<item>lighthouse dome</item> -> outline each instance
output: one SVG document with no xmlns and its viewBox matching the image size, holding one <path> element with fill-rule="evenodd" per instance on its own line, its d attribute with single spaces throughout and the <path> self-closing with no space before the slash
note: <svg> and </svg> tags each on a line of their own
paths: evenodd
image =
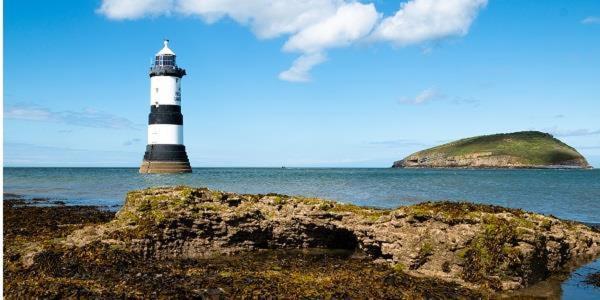
<svg viewBox="0 0 600 300">
<path fill-rule="evenodd" d="M 156 54 L 155 59 L 155 66 L 164 67 L 176 67 L 175 57 L 176 57 L 174 52 L 168 47 L 169 40 L 165 40 L 164 43 L 164 47 Z"/>
<path fill-rule="evenodd" d="M 156 56 L 165 55 L 175 55 L 175 54 L 168 46 L 169 40 L 164 40 L 164 46 L 156 55 Z"/>
</svg>

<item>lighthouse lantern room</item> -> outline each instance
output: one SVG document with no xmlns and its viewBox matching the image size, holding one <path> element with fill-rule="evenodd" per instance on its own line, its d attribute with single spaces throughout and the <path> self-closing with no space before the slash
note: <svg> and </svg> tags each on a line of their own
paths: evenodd
<svg viewBox="0 0 600 300">
<path fill-rule="evenodd" d="M 139 173 L 179 173 L 192 172 L 183 141 L 183 116 L 181 112 L 181 78 L 187 74 L 185 70 L 177 66 L 175 53 L 168 46 L 169 40 L 165 40 L 163 48 L 156 54 L 154 62 L 150 69 L 150 112 L 148 122 L 148 142 L 141 167 Z"/>
</svg>

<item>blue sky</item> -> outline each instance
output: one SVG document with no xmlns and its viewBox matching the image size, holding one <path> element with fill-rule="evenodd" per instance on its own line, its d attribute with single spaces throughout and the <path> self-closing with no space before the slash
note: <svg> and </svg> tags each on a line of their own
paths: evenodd
<svg viewBox="0 0 600 300">
<path fill-rule="evenodd" d="M 161 47 L 163 38 L 168 37 L 181 65 L 189 72 L 181 84 L 185 142 L 192 166 L 267 166 L 386 167 L 414 151 L 451 140 L 475 135 L 526 130 L 548 131 L 578 149 L 595 167 L 600 167 L 600 1 L 451 0 L 446 8 L 437 0 L 384 1 L 362 2 L 323 0 L 290 9 L 276 10 L 265 0 L 248 1 L 247 8 L 224 1 L 173 0 L 38 1 L 10 0 L 4 2 L 4 157 L 6 166 L 139 166 L 145 149 L 149 88 L 148 67 L 153 56 Z M 298 21 L 298 14 L 309 16 Z"/>
</svg>

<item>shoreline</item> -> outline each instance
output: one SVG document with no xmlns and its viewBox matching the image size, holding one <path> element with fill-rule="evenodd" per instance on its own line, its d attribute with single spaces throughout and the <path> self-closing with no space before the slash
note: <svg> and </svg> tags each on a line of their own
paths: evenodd
<svg viewBox="0 0 600 300">
<path fill-rule="evenodd" d="M 313 289 L 315 279 L 340 277 L 355 285 L 351 291 L 337 290 L 342 295 L 357 297 L 423 297 L 427 296 L 448 297 L 477 298 L 482 296 L 479 292 L 464 289 L 444 281 L 430 280 L 423 281 L 411 276 L 407 276 L 393 268 L 377 263 L 359 252 L 318 250 L 315 252 L 311 249 L 288 251 L 260 250 L 256 252 L 238 254 L 238 259 L 229 256 L 198 259 L 188 262 L 178 261 L 173 264 L 167 264 L 163 261 L 155 260 L 147 260 L 142 264 L 139 257 L 132 257 L 120 252 L 116 254 L 109 249 L 97 249 L 97 245 L 84 251 L 103 257 L 116 255 L 117 260 L 122 259 L 138 273 L 133 274 L 119 270 L 112 270 L 114 278 L 105 278 L 101 276 L 95 279 L 102 285 L 117 284 L 116 278 L 131 278 L 126 285 L 136 293 L 109 294 L 113 296 L 129 295 L 136 298 L 160 288 L 159 281 L 152 280 L 151 286 L 142 286 L 144 281 L 153 276 L 157 279 L 166 277 L 176 281 L 175 286 L 165 294 L 158 294 L 165 296 L 247 295 L 247 289 L 264 291 L 263 295 L 275 295 L 284 291 L 292 291 L 289 295 L 302 296 L 318 296 L 329 295 L 324 288 L 316 293 Z M 54 200 L 46 199 L 48 206 L 38 206 L 44 199 L 38 199 L 31 203 L 14 194 L 5 194 L 5 213 L 8 204 L 10 210 L 24 212 L 28 210 L 53 211 L 58 223 L 66 221 L 63 217 L 65 210 L 75 214 L 95 211 L 105 217 L 102 222 L 93 224 L 101 224 L 112 218 L 114 214 L 99 207 L 75 205 L 53 204 Z M 82 295 L 94 296 L 105 295 L 106 290 L 89 291 L 71 281 L 73 274 L 58 274 L 65 282 L 60 286 L 50 285 L 50 290 L 44 292 L 46 296 L 55 295 L 67 296 Z M 17 268 L 8 273 L 8 291 L 15 291 L 11 280 L 24 280 L 26 288 L 34 290 L 34 294 L 29 294 L 21 289 L 16 291 L 19 296 L 40 295 L 42 283 L 47 286 L 50 282 L 29 277 Z M 218 281 L 217 288 L 208 288 L 199 292 L 189 290 L 190 286 L 180 279 L 171 277 L 190 268 L 204 270 L 207 265 L 217 269 L 211 276 L 195 274 L 191 280 L 197 284 L 203 282 L 208 287 Z M 78 254 L 69 255 L 61 254 L 68 264 L 74 263 L 87 269 L 90 262 Z M 63 228 L 68 227 L 73 230 L 82 228 L 86 221 L 73 225 L 72 216 L 66 224 L 56 224 L 54 228 Z M 257 282 L 264 283 L 266 274 L 277 275 L 274 282 L 263 290 Z M 279 277 L 283 271 L 277 267 L 285 263 L 293 265 L 294 273 Z M 5 266 L 14 266 L 15 256 L 5 252 Z M 253 270 L 252 274 L 235 271 L 236 268 L 249 268 Z M 245 278 L 255 278 L 258 273 L 261 279 L 255 282 L 245 283 Z M 373 278 L 356 278 L 363 273 L 372 274 Z M 6 249 L 10 249 L 14 240 L 5 240 Z M 337 270 L 341 265 L 350 271 L 341 273 Z M 557 279 L 553 277 L 547 280 L 553 283 L 556 290 Z M 371 293 L 373 285 L 378 288 L 378 294 Z M 232 283 L 244 287 L 232 290 Z M 145 264 L 149 262 L 152 266 L 144 272 Z M 40 236 L 34 235 L 29 237 L 37 240 Z M 260 266 L 259 263 L 267 263 L 268 267 Z M 58 238 L 45 230 L 53 239 Z M 397 285 L 393 290 L 390 283 Z M 516 292 L 526 293 L 526 289 Z M 56 217 L 58 211 L 62 217 Z M 332 270 L 332 264 L 338 266 Z M 38 270 L 44 273 L 50 270 Z M 38 216 L 32 218 L 43 220 Z M 308 261 L 308 265 L 300 264 Z M 84 274 L 76 274 L 75 278 Z M 415 286 L 427 287 L 420 289 Z M 281 290 L 281 284 L 286 288 Z M 10 278 L 15 273 L 16 277 Z"/>
<path fill-rule="evenodd" d="M 454 169 L 465 170 L 591 170 L 598 169 L 591 166 L 563 166 L 559 165 L 539 166 L 534 165 L 530 166 L 509 166 L 505 167 L 493 166 L 461 166 L 447 167 L 441 166 L 437 167 L 431 166 L 393 166 L 388 168 L 393 169 L 406 169 L 415 170 L 422 169 L 443 170 L 447 169 L 450 170 Z"/>
<path fill-rule="evenodd" d="M 4 199 L 8 198 L 8 200 L 16 200 L 23 201 L 23 205 L 34 206 L 38 205 L 41 206 L 72 206 L 93 207 L 102 210 L 106 210 L 114 212 L 118 211 L 123 205 L 106 205 L 84 204 L 70 203 L 71 200 L 58 197 L 54 198 L 55 197 L 44 196 L 40 194 L 30 195 L 20 194 L 9 192 L 3 193 Z M 589 222 L 569 219 L 559 218 L 558 219 L 566 221 L 579 223 L 600 231 L 600 222 Z M 407 204 L 394 207 L 368 206 L 362 206 L 364 207 L 376 209 L 384 209 L 384 210 L 410 206 L 415 204 Z M 482 204 L 478 202 L 466 201 L 455 201 L 449 200 L 449 202 L 456 203 L 463 203 Z M 545 214 L 535 212 L 540 215 L 555 217 L 553 214 Z M 430 202 L 428 201 L 424 200 L 416 203 Z M 438 202 L 439 200 L 433 201 Z"/>
<path fill-rule="evenodd" d="M 572 167 L 566 166 L 551 166 L 547 167 L 543 166 L 535 167 L 394 167 L 387 166 L 355 167 L 343 167 L 345 166 L 320 167 L 286 166 L 282 168 L 281 166 L 254 166 L 256 167 L 248 166 L 232 167 L 208 166 L 196 167 L 192 166 L 194 170 L 197 169 L 263 169 L 286 170 L 296 170 L 300 169 L 315 170 L 342 169 L 372 169 L 376 170 L 397 169 L 430 169 L 434 170 L 439 169 L 460 169 L 475 170 L 479 169 L 488 170 L 514 170 L 527 169 L 536 170 L 551 169 L 566 170 L 570 169 L 579 170 L 596 170 L 600 168 L 591 165 L 588 167 L 580 167 L 576 166 Z M 139 170 L 139 167 L 121 167 L 117 166 L 113 167 L 108 167 L 64 166 L 4 166 L 5 169 L 126 169 Z M 157 176 L 161 174 L 153 174 Z M 152 174 L 144 174 L 147 175 L 154 175 Z"/>
</svg>

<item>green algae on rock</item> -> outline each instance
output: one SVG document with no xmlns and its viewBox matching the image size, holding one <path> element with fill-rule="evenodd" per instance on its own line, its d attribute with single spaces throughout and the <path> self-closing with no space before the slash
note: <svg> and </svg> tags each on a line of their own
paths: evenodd
<svg viewBox="0 0 600 300">
<path fill-rule="evenodd" d="M 401 160 L 394 162 L 393 168 L 591 168 L 584 157 L 572 147 L 555 138 L 551 134 L 535 131 L 519 132 L 478 136 L 455 141 L 414 153 Z"/>
<path fill-rule="evenodd" d="M 114 214 L 94 207 L 75 207 L 57 206 L 35 207 L 27 206 L 23 200 L 4 200 L 4 299 L 55 298 L 93 298 L 97 299 L 134 298 L 191 298 L 198 299 L 265 298 L 409 299 L 481 298 L 481 293 L 464 288 L 457 284 L 440 281 L 433 278 L 416 278 L 396 270 L 385 264 L 374 264 L 371 258 L 349 250 L 305 249 L 244 251 L 231 256 L 215 255 L 206 258 L 190 259 L 181 258 L 157 259 L 143 256 L 112 243 L 93 241 L 78 247 L 65 246 L 61 241 L 69 233 L 86 225 L 106 223 L 111 220 Z M 35 252 L 29 263 L 22 257 L 30 251 Z"/>
<path fill-rule="evenodd" d="M 71 234 L 64 242 L 65 246 L 79 247 L 95 242 L 106 243 L 151 259 L 183 258 L 190 259 L 262 249 L 318 248 L 356 250 L 363 252 L 377 263 L 382 263 L 413 277 L 432 278 L 471 289 L 492 291 L 517 289 L 545 279 L 572 260 L 597 257 L 600 253 L 600 234 L 584 225 L 524 211 L 495 206 L 449 202 L 425 203 L 391 210 L 362 207 L 314 198 L 296 197 L 276 194 L 260 195 L 247 195 L 214 191 L 203 188 L 176 187 L 172 188 L 155 188 L 130 192 L 124 205 L 114 220 L 104 225 L 87 227 Z"/>
</svg>

